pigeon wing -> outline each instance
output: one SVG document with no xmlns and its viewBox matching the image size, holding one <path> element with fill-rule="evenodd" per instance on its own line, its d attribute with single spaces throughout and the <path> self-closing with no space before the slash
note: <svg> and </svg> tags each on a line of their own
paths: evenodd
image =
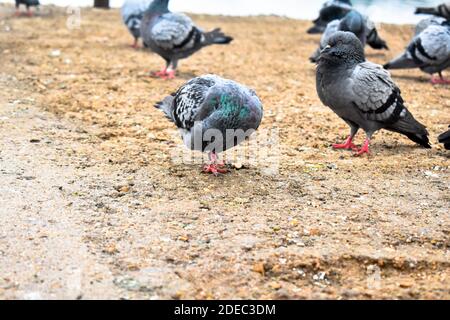
<svg viewBox="0 0 450 320">
<path fill-rule="evenodd" d="M 183 14 L 167 13 L 162 15 L 152 28 L 151 32 L 152 40 L 160 47 L 165 50 L 187 50 L 194 47 L 199 37 L 201 37 L 201 31 L 195 26 L 190 18 Z"/>
<path fill-rule="evenodd" d="M 393 123 L 406 114 L 406 110 L 400 91 L 391 78 L 389 72 L 382 68 L 382 66 L 368 62 L 365 62 L 358 65 L 354 70 L 351 76 L 351 89 L 353 105 L 357 107 L 365 116 L 369 120 L 387 123 Z"/>
</svg>

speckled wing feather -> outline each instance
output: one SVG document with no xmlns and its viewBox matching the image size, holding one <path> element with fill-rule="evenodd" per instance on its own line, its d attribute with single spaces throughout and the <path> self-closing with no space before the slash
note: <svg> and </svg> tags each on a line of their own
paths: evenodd
<svg viewBox="0 0 450 320">
<path fill-rule="evenodd" d="M 179 128 L 187 129 L 189 130 L 193 126 L 195 121 L 201 121 L 209 115 L 209 112 L 205 110 L 202 111 L 202 116 L 199 116 L 200 108 L 203 107 L 209 108 L 204 103 L 211 89 L 216 83 L 215 79 L 212 77 L 208 77 L 204 76 L 195 78 L 189 81 L 176 92 L 174 99 L 174 118 L 176 123 Z"/>
<path fill-rule="evenodd" d="M 166 13 L 159 18 L 157 22 L 153 26 L 151 32 L 152 40 L 161 48 L 165 50 L 187 50 L 194 47 L 197 37 L 201 36 L 201 31 L 197 28 L 195 26 L 190 18 L 184 14 Z"/>
<path fill-rule="evenodd" d="M 439 65 L 444 63 L 450 59 L 450 28 L 443 26 L 431 25 L 418 35 L 414 39 L 410 45 L 409 45 L 407 50 L 417 64 L 418 66 L 431 65 Z"/>
<path fill-rule="evenodd" d="M 383 69 L 382 66 L 368 62 L 364 62 L 359 64 L 354 70 L 351 76 L 352 80 L 352 86 L 351 90 L 354 94 L 351 98 L 355 106 L 365 114 L 368 120 L 383 122 L 388 123 L 393 123 L 406 114 L 406 110 L 404 106 L 404 102 L 400 94 L 400 91 L 391 78 L 389 72 Z"/>
</svg>

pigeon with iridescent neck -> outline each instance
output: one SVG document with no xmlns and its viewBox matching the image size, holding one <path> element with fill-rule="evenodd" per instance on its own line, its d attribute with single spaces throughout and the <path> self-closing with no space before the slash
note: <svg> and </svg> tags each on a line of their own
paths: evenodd
<svg viewBox="0 0 450 320">
<path fill-rule="evenodd" d="M 259 128 L 263 115 L 263 109 L 261 101 L 253 90 L 232 80 L 225 79 L 215 75 L 204 75 L 190 80 L 174 93 L 155 105 L 155 107 L 163 111 L 168 119 L 178 127 L 181 133 L 185 146 L 192 150 L 209 153 L 210 163 L 204 167 L 204 172 L 216 174 L 227 172 L 222 165 L 217 162 L 217 154 L 234 147 L 248 138 Z"/>
<path fill-rule="evenodd" d="M 147 47 L 159 55 L 166 61 L 166 66 L 159 72 L 153 74 L 162 78 L 174 78 L 179 60 L 187 58 L 204 47 L 215 44 L 228 44 L 234 39 L 226 35 L 218 28 L 209 32 L 205 32 L 198 28 L 189 17 L 183 14 L 170 12 L 168 8 L 169 0 L 154 0 L 145 12 L 141 25 L 141 33 L 145 47 Z"/>
</svg>

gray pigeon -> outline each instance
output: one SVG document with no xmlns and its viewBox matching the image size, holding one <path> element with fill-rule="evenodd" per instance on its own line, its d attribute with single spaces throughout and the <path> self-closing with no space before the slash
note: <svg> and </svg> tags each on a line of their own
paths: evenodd
<svg viewBox="0 0 450 320">
<path fill-rule="evenodd" d="M 450 130 L 448 130 L 448 131 L 442 134 L 438 137 L 439 142 L 443 144 L 445 149 L 450 150 Z M 450 126 L 449 127 L 450 129 Z"/>
<path fill-rule="evenodd" d="M 131 46 L 136 49 L 138 45 L 138 40 L 140 37 L 140 29 L 141 21 L 146 10 L 149 6 L 152 0 L 126 0 L 123 4 L 121 8 L 121 13 L 122 19 L 127 28 L 134 38 L 134 44 Z"/>
<path fill-rule="evenodd" d="M 386 42 L 380 38 L 377 31 L 374 23 L 367 17 L 362 16 L 359 12 L 352 10 L 341 20 L 335 20 L 329 23 L 322 36 L 319 47 L 310 58 L 310 61 L 316 63 L 320 55 L 320 51 L 326 46 L 329 38 L 338 31 L 346 31 L 353 32 L 360 40 L 364 46 L 367 42 L 373 49 L 388 49 Z"/>
<path fill-rule="evenodd" d="M 263 114 L 263 108 L 260 100 L 254 91 L 234 81 L 225 79 L 215 75 L 205 75 L 191 79 L 175 93 L 167 97 L 162 101 L 156 104 L 157 108 L 163 111 L 169 120 L 173 122 L 180 130 L 184 143 L 189 149 L 209 153 L 211 164 L 205 166 L 204 172 L 216 174 L 226 172 L 217 161 L 217 154 L 238 145 L 251 135 L 260 125 Z"/>
<path fill-rule="evenodd" d="M 417 8 L 415 13 L 418 14 L 429 14 L 442 17 L 446 19 L 450 19 L 450 2 L 445 2 L 447 3 L 443 3 L 436 7 L 421 7 Z"/>
<path fill-rule="evenodd" d="M 171 13 L 168 9 L 168 4 L 169 0 L 154 0 L 145 13 L 141 25 L 141 33 L 144 43 L 144 45 L 162 57 L 166 62 L 166 67 L 154 75 L 164 78 L 172 78 L 175 76 L 178 60 L 186 58 L 204 47 L 214 44 L 229 44 L 234 38 L 227 36 L 218 29 L 208 32 L 204 32 L 195 25 L 189 17 L 183 14 L 175 13 Z"/>
<path fill-rule="evenodd" d="M 419 68 L 424 72 L 431 74 L 439 73 L 439 78 L 432 77 L 431 82 L 434 84 L 450 84 L 450 81 L 443 78 L 442 71 L 449 67 L 450 67 L 450 27 L 447 26 L 431 25 L 419 34 L 420 35 L 415 36 L 403 54 L 384 65 L 385 69 L 400 69 Z"/>
<path fill-rule="evenodd" d="M 449 25 L 450 23 L 449 21 L 444 18 L 440 17 L 433 16 L 428 18 L 423 19 L 417 23 L 415 30 L 415 35 L 418 35 L 431 25 L 437 25 L 442 26 Z"/>
<path fill-rule="evenodd" d="M 391 78 L 389 72 L 385 70 L 379 65 L 370 62 L 366 62 L 362 45 L 356 36 L 352 33 L 339 31 L 330 38 L 326 47 L 321 53 L 317 69 L 316 81 L 317 91 L 322 102 L 329 107 L 351 127 L 351 133 L 345 143 L 332 145 L 336 149 L 355 149 L 357 157 L 369 152 L 369 144 L 373 134 L 381 128 L 400 133 L 426 148 L 430 148 L 427 129 L 416 120 L 406 108 L 399 89 Z M 352 141 L 357 132 L 361 128 L 365 131 L 367 137 L 362 148 L 358 150 Z"/>
<path fill-rule="evenodd" d="M 308 29 L 307 33 L 312 34 L 316 34 L 324 32 L 328 23 L 334 20 L 338 19 L 342 19 L 348 12 L 352 10 L 352 4 L 350 0 L 330 0 L 325 2 L 321 9 L 319 13 L 319 17 L 313 21 L 314 26 Z"/>
<path fill-rule="evenodd" d="M 32 16 L 33 14 L 31 10 L 30 11 L 30 7 L 34 7 L 32 6 L 38 7 L 40 4 L 39 0 L 15 0 L 16 13 L 14 14 L 17 16 L 21 15 L 20 10 L 20 5 L 22 4 L 26 6 L 28 16 Z"/>
</svg>

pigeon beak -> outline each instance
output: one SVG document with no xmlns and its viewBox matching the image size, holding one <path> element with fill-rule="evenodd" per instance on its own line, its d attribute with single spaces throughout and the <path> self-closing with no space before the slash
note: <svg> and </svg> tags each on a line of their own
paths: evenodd
<svg viewBox="0 0 450 320">
<path fill-rule="evenodd" d="M 321 49 L 321 54 L 322 54 L 328 51 L 331 47 L 332 46 L 328 45 L 322 50 Z"/>
</svg>

